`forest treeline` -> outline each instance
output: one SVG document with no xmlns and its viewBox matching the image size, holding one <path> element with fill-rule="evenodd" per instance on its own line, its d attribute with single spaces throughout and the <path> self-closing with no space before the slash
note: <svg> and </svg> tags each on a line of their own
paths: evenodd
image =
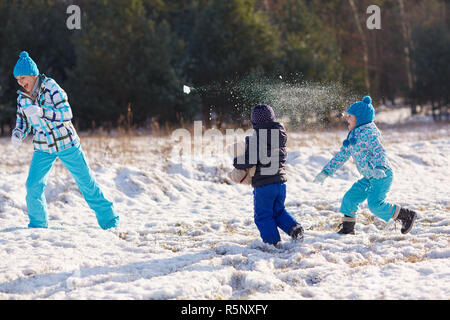
<svg viewBox="0 0 450 320">
<path fill-rule="evenodd" d="M 370 94 L 376 103 L 392 103 L 400 97 L 417 113 L 423 106 L 431 106 L 438 116 L 439 110 L 448 110 L 449 101 L 450 49 L 449 14 L 450 0 L 206 0 L 1 0 L 0 5 L 0 121 L 2 130 L 15 121 L 17 83 L 11 74 L 20 51 L 26 50 L 38 65 L 41 72 L 54 79 L 68 92 L 70 102 L 76 116 L 76 125 L 81 129 L 97 126 L 115 127 L 126 124 L 144 128 L 153 123 L 185 123 L 197 118 L 207 121 L 214 117 L 218 122 L 239 121 L 248 117 L 249 110 L 254 103 L 270 102 L 280 96 L 269 92 L 296 88 L 300 95 L 312 90 L 321 92 L 305 114 L 323 119 L 334 108 L 342 107 L 347 93 Z M 81 29 L 70 30 L 67 26 L 67 7 L 73 4 L 79 6 L 81 13 Z M 366 10 L 371 4 L 380 7 L 381 29 L 368 29 L 365 24 L 370 15 Z M 183 84 L 192 87 L 190 95 L 183 92 Z M 330 90 L 318 90 L 322 86 L 326 88 L 338 88 L 330 95 Z M 305 104 L 305 100 L 297 100 L 298 104 Z"/>
</svg>

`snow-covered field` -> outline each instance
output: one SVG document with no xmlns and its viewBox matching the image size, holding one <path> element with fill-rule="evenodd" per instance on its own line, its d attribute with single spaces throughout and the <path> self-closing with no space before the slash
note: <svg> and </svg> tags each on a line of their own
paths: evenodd
<svg viewBox="0 0 450 320">
<path fill-rule="evenodd" d="M 287 208 L 305 228 L 304 243 L 293 242 L 283 233 L 281 248 L 263 244 L 253 220 L 252 187 L 227 183 L 226 172 L 231 169 L 231 157 L 226 154 L 207 156 L 180 164 L 177 158 L 169 158 L 176 145 L 169 137 L 136 136 L 132 137 L 82 137 L 82 144 L 92 168 L 106 195 L 113 201 L 120 215 L 121 229 L 127 235 L 122 239 L 112 232 L 101 230 L 71 176 L 58 160 L 53 168 L 46 188 L 51 229 L 29 229 L 25 199 L 25 182 L 32 153 L 30 140 L 16 150 L 5 137 L 0 140 L 0 299 L 434 299 L 450 299 L 450 126 L 421 121 L 410 125 L 401 124 L 383 129 L 384 141 L 396 176 L 388 200 L 418 211 L 419 216 L 414 229 L 407 235 L 400 234 L 400 225 L 387 225 L 370 213 L 364 204 L 359 213 L 355 236 L 339 236 L 336 232 L 341 216 L 338 212 L 342 195 L 359 177 L 352 160 L 322 186 L 311 183 L 313 178 L 338 149 L 346 134 L 345 130 L 309 133 L 289 132 L 288 153 Z"/>
</svg>

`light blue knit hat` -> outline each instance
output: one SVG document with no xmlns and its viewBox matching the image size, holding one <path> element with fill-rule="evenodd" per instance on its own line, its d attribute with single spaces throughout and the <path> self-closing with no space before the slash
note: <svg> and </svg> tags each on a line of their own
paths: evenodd
<svg viewBox="0 0 450 320">
<path fill-rule="evenodd" d="M 354 103 L 348 108 L 347 113 L 354 115 L 356 118 L 356 126 L 359 126 L 374 121 L 375 117 L 375 111 L 372 105 L 372 100 L 370 96 L 365 96 L 362 100 Z"/>
<path fill-rule="evenodd" d="M 348 133 L 347 137 L 343 142 L 343 147 L 347 147 L 350 145 L 354 145 L 357 141 L 355 137 L 354 138 L 355 133 L 355 129 L 360 126 L 370 123 L 375 120 L 375 111 L 372 105 L 372 98 L 369 96 L 365 96 L 362 101 L 358 101 L 354 103 L 348 108 L 347 113 L 356 116 L 356 123 L 355 127 Z"/>
<path fill-rule="evenodd" d="M 20 57 L 15 66 L 14 69 L 13 73 L 15 78 L 19 76 L 25 75 L 29 75 L 38 76 L 39 74 L 39 70 L 36 64 L 29 55 L 27 51 L 22 51 L 19 56 Z"/>
</svg>

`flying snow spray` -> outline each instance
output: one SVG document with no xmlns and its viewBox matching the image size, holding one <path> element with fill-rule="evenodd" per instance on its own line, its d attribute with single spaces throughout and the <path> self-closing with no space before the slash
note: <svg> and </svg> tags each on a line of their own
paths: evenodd
<svg viewBox="0 0 450 320">
<path fill-rule="evenodd" d="M 234 113 L 242 122 L 249 119 L 251 108 L 255 105 L 261 103 L 270 105 L 274 109 L 277 119 L 295 129 L 306 129 L 318 126 L 326 126 L 334 122 L 342 121 L 342 113 L 362 94 L 356 94 L 339 82 L 331 82 L 323 83 L 306 81 L 302 80 L 300 75 L 291 75 L 287 76 L 278 74 L 272 77 L 257 73 L 238 78 L 195 88 L 183 85 L 183 93 L 188 94 L 195 92 L 218 99 L 218 103 L 222 105 L 219 109 L 225 111 L 227 115 Z"/>
<path fill-rule="evenodd" d="M 231 101 L 237 101 L 231 105 L 242 114 L 240 118 L 245 119 L 249 117 L 251 108 L 258 103 L 268 104 L 273 108 L 278 119 L 292 128 L 297 128 L 306 129 L 315 126 L 322 126 L 341 121 L 343 112 L 352 103 L 358 100 L 358 95 L 351 92 L 349 88 L 338 82 L 330 82 L 324 83 L 305 81 L 298 75 L 289 75 L 291 76 L 278 75 L 271 77 L 259 74 L 251 74 L 233 82 L 226 88 Z"/>
</svg>

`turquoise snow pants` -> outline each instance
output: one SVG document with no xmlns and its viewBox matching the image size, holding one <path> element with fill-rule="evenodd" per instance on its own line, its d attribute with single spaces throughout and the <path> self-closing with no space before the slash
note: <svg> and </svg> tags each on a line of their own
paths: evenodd
<svg viewBox="0 0 450 320">
<path fill-rule="evenodd" d="M 379 179 L 371 179 L 363 178 L 357 181 L 345 194 L 341 204 L 340 212 L 347 216 L 354 217 L 360 203 L 367 199 L 369 209 L 373 214 L 387 222 L 389 221 L 396 211 L 398 206 L 385 202 L 386 195 L 390 189 L 393 179 L 393 173 L 391 169 L 388 170 L 386 170 L 386 177 Z"/>
<path fill-rule="evenodd" d="M 72 175 L 86 201 L 91 209 L 95 212 L 98 223 L 102 229 L 106 229 L 118 226 L 119 218 L 114 209 L 113 204 L 105 198 L 96 181 L 88 165 L 84 154 L 80 146 L 77 146 L 51 154 L 36 150 L 34 151 L 26 184 L 27 193 L 26 198 L 29 219 L 30 221 L 28 227 L 33 228 L 48 228 L 48 222 L 47 205 L 44 191 L 50 171 L 56 159 L 59 158 Z"/>
</svg>

